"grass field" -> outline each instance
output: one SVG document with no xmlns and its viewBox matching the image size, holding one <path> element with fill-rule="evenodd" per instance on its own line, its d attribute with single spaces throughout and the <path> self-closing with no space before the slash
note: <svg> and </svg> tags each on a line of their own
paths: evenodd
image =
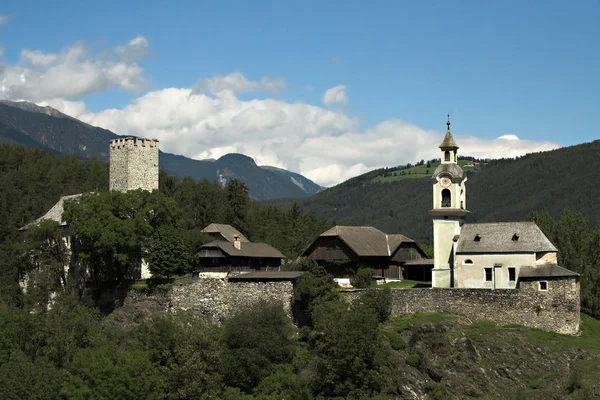
<svg viewBox="0 0 600 400">
<path fill-rule="evenodd" d="M 377 285 L 377 288 L 388 288 L 393 289 L 402 288 L 425 287 L 431 287 L 431 282 L 425 282 L 410 280 L 404 280 L 400 281 L 394 282 L 389 282 L 379 285 Z"/>
<path fill-rule="evenodd" d="M 385 177 L 381 175 L 373 178 L 372 182 L 376 183 L 380 183 L 391 182 L 400 180 L 405 179 L 414 179 L 430 177 L 438 166 L 440 165 L 440 162 L 436 162 L 431 164 L 428 169 L 426 164 L 412 167 L 411 168 L 399 171 L 394 171 L 390 173 L 391 175 Z M 458 163 L 463 169 L 465 172 L 474 170 L 474 167 L 466 167 L 463 165 L 470 163 L 469 161 L 465 160 L 459 160 Z"/>
</svg>

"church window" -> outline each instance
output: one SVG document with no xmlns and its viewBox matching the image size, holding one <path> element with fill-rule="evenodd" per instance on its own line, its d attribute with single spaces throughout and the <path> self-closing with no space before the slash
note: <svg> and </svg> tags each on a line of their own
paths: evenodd
<svg viewBox="0 0 600 400">
<path fill-rule="evenodd" d="M 442 192 L 442 199 L 441 206 L 444 207 L 451 207 L 451 193 L 449 189 L 443 189 Z"/>
<path fill-rule="evenodd" d="M 445 161 L 450 161 L 450 153 L 449 151 L 445 151 Z"/>
<path fill-rule="evenodd" d="M 516 280 L 516 269 L 513 267 L 509 267 L 508 270 L 508 279 L 511 283 L 512 282 Z"/>
<path fill-rule="evenodd" d="M 492 268 L 484 268 L 485 276 L 485 281 L 488 282 L 492 282 Z"/>
<path fill-rule="evenodd" d="M 540 281 L 539 284 L 539 290 L 542 291 L 547 291 L 548 289 L 548 282 L 546 281 Z"/>
<path fill-rule="evenodd" d="M 464 262 L 464 264 L 473 264 L 473 261 L 470 259 L 466 259 Z"/>
</svg>

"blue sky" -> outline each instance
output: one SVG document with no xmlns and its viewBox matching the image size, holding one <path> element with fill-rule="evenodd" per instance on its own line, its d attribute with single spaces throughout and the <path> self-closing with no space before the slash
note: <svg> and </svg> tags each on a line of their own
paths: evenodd
<svg viewBox="0 0 600 400">
<path fill-rule="evenodd" d="M 236 100 L 244 102 L 272 100 L 292 105 L 299 102 L 320 107 L 354 121 L 348 130 L 363 132 L 391 120 L 400 120 L 426 131 L 443 131 L 446 113 L 451 113 L 454 133 L 490 140 L 511 133 L 523 140 L 569 145 L 596 139 L 597 111 L 600 101 L 600 2 L 510 1 L 501 2 L 457 1 L 418 2 L 398 1 L 328 1 L 324 2 L 256 1 L 167 2 L 149 1 L 62 1 L 47 5 L 39 1 L 2 1 L 0 14 L 9 17 L 0 28 L 0 44 L 4 51 L 4 64 L 17 68 L 25 64 L 20 53 L 26 49 L 57 55 L 77 43 L 84 43 L 88 54 L 95 60 L 116 56 L 104 55 L 138 36 L 148 41 L 147 53 L 134 64 L 143 70 L 144 87 L 129 90 L 120 85 L 108 85 L 71 96 L 63 96 L 64 100 L 84 102 L 88 121 L 107 121 L 94 115 L 109 109 L 123 109 L 143 95 L 168 88 L 193 88 L 205 78 L 240 72 L 247 81 L 258 81 L 263 77 L 285 80 L 285 86 L 276 91 L 246 91 L 234 94 Z M 323 106 L 325 90 L 343 84 L 345 100 Z M 264 161 L 305 172 L 301 161 L 271 160 L 263 154 Z M 220 151 L 197 151 L 189 156 L 216 154 Z M 242 143 L 233 150 L 252 149 Z M 371 162 L 361 163 L 367 169 L 376 165 Z M 117 129 L 115 124 L 105 123 L 108 128 Z M 166 133 L 160 142 L 169 143 Z M 33 101 L 51 100 L 37 96 Z M 343 169 L 352 165 L 339 162 Z M 261 161 L 261 155 L 249 154 Z M 224 149 L 223 142 L 214 148 Z"/>
</svg>

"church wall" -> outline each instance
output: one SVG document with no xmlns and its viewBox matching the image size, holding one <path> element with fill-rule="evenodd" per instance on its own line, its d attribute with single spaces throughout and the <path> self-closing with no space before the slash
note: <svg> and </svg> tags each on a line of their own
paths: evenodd
<svg viewBox="0 0 600 400">
<path fill-rule="evenodd" d="M 523 254 L 505 253 L 503 254 L 456 254 L 454 271 L 455 287 L 461 288 L 512 289 L 516 288 L 516 281 L 509 281 L 509 275 L 508 268 L 514 266 L 517 280 L 518 279 L 520 267 L 525 266 L 536 266 L 535 253 Z M 486 282 L 485 280 L 485 268 L 492 268 L 492 282 Z M 465 260 L 471 260 L 474 264 L 465 264 Z M 501 267 L 493 268 L 497 264 L 501 264 Z"/>
<path fill-rule="evenodd" d="M 564 334 L 574 335 L 579 332 L 580 310 L 579 282 L 577 278 L 565 278 L 561 279 L 548 280 L 548 291 L 540 291 L 538 281 L 520 282 L 520 289 L 510 290 L 426 288 L 392 289 L 392 316 L 408 315 L 417 312 L 447 312 L 463 316 L 474 322 L 480 320 L 490 320 L 501 326 L 510 325 L 519 325 Z M 361 295 L 362 290 L 342 290 L 341 295 L 350 302 L 356 299 Z"/>
</svg>

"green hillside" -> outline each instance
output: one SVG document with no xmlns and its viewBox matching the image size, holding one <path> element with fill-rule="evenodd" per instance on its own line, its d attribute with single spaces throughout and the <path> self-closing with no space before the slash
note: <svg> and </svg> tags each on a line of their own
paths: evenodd
<svg viewBox="0 0 600 400">
<path fill-rule="evenodd" d="M 428 163 L 430 162 L 419 165 L 416 165 L 409 168 L 388 170 L 372 179 L 372 182 L 377 183 L 385 183 L 397 181 L 405 179 L 409 179 L 428 178 L 441 163 L 439 162 Z M 459 160 L 458 164 L 462 167 L 465 172 L 470 172 L 475 170 L 475 168 L 472 161 L 464 160 Z"/>
<path fill-rule="evenodd" d="M 469 221 L 474 222 L 523 220 L 532 210 L 546 210 L 556 217 L 566 207 L 580 212 L 595 225 L 600 214 L 600 186 L 594 184 L 596 177 L 595 171 L 600 169 L 600 140 L 589 143 L 558 149 L 553 151 L 531 154 L 515 159 L 492 160 L 475 173 L 467 171 L 467 208 L 472 212 Z M 338 224 L 361 225 L 371 225 L 390 233 L 402 233 L 416 239 L 426 240 L 431 238 L 431 220 L 427 212 L 432 207 L 431 184 L 427 179 L 382 179 L 387 169 L 379 169 L 351 179 L 341 184 L 298 202 L 303 210 L 309 210 L 333 220 Z M 291 201 L 281 201 L 277 204 L 291 204 Z"/>
</svg>

